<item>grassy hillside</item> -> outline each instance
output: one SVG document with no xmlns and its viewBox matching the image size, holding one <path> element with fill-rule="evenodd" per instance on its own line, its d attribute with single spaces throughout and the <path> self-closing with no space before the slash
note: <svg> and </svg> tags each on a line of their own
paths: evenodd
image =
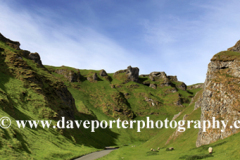
<svg viewBox="0 0 240 160">
<path fill-rule="evenodd" d="M 132 82 L 124 82 L 124 73 L 119 74 L 121 75 L 108 74 L 108 78 L 102 77 L 99 75 L 100 71 L 86 70 L 77 70 L 73 68 L 63 66 L 61 67 L 46 66 L 47 69 L 57 78 L 65 83 L 75 100 L 78 111 L 84 113 L 90 113 L 95 116 L 100 120 L 106 120 L 119 118 L 123 119 L 146 120 L 147 115 L 153 120 L 157 120 L 172 119 L 173 116 L 183 110 L 189 103 L 197 90 L 187 91 L 182 90 L 175 87 L 183 82 L 172 82 L 172 86 L 159 86 L 163 81 L 156 81 L 151 83 L 159 85 L 157 89 L 152 88 L 143 84 L 144 82 L 151 81 L 149 78 L 140 77 L 140 83 Z M 115 142 L 120 146 L 139 141 L 146 141 L 160 131 L 157 129 L 144 129 L 138 134 L 136 127 L 133 129 L 112 129 L 119 135 Z M 69 74 L 72 71 L 76 73 L 80 71 L 81 77 L 81 82 L 69 82 L 66 74 L 68 70 Z M 86 79 L 95 73 L 98 75 L 99 79 L 96 81 L 90 81 Z M 65 70 L 64 74 L 56 74 L 57 70 Z M 182 105 L 176 105 L 177 101 L 181 101 Z M 127 110 L 130 114 L 122 112 L 121 111 Z M 152 99 L 151 103 L 145 99 Z M 171 92 L 172 90 L 176 90 L 176 92 Z"/>
<path fill-rule="evenodd" d="M 77 109 L 74 103 L 70 108 L 59 95 L 59 94 L 71 97 L 70 91 L 68 95 L 64 84 L 49 73 L 45 68 L 41 68 L 34 62 L 25 58 L 21 55 L 21 51 L 11 48 L 0 41 L 0 66 L 0 101 L 1 105 L 0 110 L 0 117 L 7 116 L 12 120 L 12 126 L 7 129 L 0 129 L 0 155 L 1 159 L 65 159 L 69 159 L 84 154 L 101 149 L 108 145 L 115 145 L 114 140 L 118 135 L 109 130 L 98 130 L 94 133 L 90 134 L 90 130 L 82 129 L 65 130 L 57 129 L 43 129 L 39 128 L 35 129 L 31 129 L 28 127 L 24 129 L 18 129 L 14 120 L 41 120 L 43 119 L 52 120 L 55 125 L 62 115 L 63 116 L 76 119 L 97 119 L 94 115 L 77 112 Z M 70 117 L 72 113 L 74 113 L 74 117 Z M 65 93 L 60 93 L 64 90 Z"/>
<path fill-rule="evenodd" d="M 13 121 L 12 126 L 8 129 L 0 129 L 0 154 L 1 159 L 69 159 L 91 152 L 102 149 L 106 146 L 117 146 L 124 147 L 117 152 L 125 151 L 125 146 L 132 144 L 139 144 L 143 143 L 142 148 L 150 147 L 151 141 L 154 142 L 154 146 L 166 147 L 165 142 L 162 141 L 175 131 L 174 130 L 160 129 L 143 129 L 138 134 L 136 126 L 132 129 L 117 129 L 114 125 L 114 129 L 98 129 L 93 133 L 88 129 L 61 129 L 57 128 L 43 129 L 42 128 L 32 129 L 28 127 L 24 129 L 18 129 L 14 120 L 52 120 L 53 125 L 64 116 L 68 119 L 77 120 L 111 120 L 119 118 L 129 120 L 146 120 L 147 116 L 154 120 L 172 119 L 175 114 L 182 112 L 178 119 L 182 118 L 184 114 L 189 114 L 192 109 L 188 107 L 192 98 L 199 89 L 189 90 L 184 90 L 184 83 L 173 79 L 157 79 L 153 81 L 150 77 L 140 76 L 138 83 L 127 80 L 124 71 L 118 71 L 118 74 L 111 73 L 104 77 L 100 76 L 100 71 L 92 70 L 78 70 L 74 68 L 62 66 L 63 67 L 43 66 L 36 63 L 25 56 L 27 51 L 11 48 L 5 42 L 0 42 L 0 101 L 1 105 L 0 112 L 0 117 L 5 116 L 9 117 Z M 169 145 L 176 141 L 169 139 Z M 71 75 L 76 75 L 74 82 Z"/>
<path fill-rule="evenodd" d="M 196 141 L 198 133 L 198 129 L 190 128 L 184 132 L 176 134 L 175 130 L 169 129 L 160 130 L 158 134 L 150 139 L 146 142 L 140 143 L 135 143 L 128 146 L 123 147 L 113 152 L 106 156 L 99 159 L 104 160 L 110 159 L 114 160 L 125 159 L 134 159 L 141 160 L 147 159 L 156 160 L 163 159 L 161 160 L 170 159 L 182 159 L 186 160 L 207 159 L 215 159 L 219 160 L 232 159 L 240 159 L 239 150 L 240 148 L 238 144 L 238 139 L 240 138 L 240 134 L 236 134 L 227 138 L 208 145 L 206 145 L 196 148 Z M 184 115 L 188 115 L 187 116 L 186 120 L 199 120 L 201 113 L 201 108 L 194 110 L 194 104 L 202 92 L 201 89 L 196 96 L 193 100 L 194 100 L 181 114 L 176 120 L 182 120 Z M 208 150 L 209 146 L 213 148 L 213 154 L 208 154 Z M 168 147 L 172 147 L 175 149 L 172 151 L 167 151 Z M 155 149 L 155 152 L 149 150 L 152 148 Z M 160 149 L 159 151 L 157 150 L 158 146 Z"/>
</svg>

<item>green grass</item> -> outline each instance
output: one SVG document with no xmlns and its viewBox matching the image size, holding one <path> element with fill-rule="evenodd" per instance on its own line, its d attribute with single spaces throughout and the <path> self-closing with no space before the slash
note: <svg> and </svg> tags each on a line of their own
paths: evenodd
<svg viewBox="0 0 240 160">
<path fill-rule="evenodd" d="M 0 54 L 0 117 L 7 116 L 14 120 L 48 119 L 52 120 L 54 124 L 63 116 L 74 119 L 81 120 L 111 120 L 119 118 L 129 120 L 145 120 L 148 116 L 152 121 L 168 119 L 171 120 L 175 114 L 181 112 L 181 115 L 175 120 L 181 120 L 184 115 L 188 115 L 187 119 L 194 120 L 200 119 L 201 112 L 200 108 L 193 111 L 194 103 L 189 104 L 192 98 L 200 89 L 186 90 L 182 90 L 178 87 L 183 82 L 171 82 L 171 86 L 163 86 L 163 80 L 152 81 L 148 78 L 140 77 L 140 83 L 132 82 L 128 81 L 125 73 L 120 73 L 116 75 L 109 73 L 107 79 L 99 75 L 100 70 L 88 70 L 80 69 L 81 78 L 79 82 L 70 82 L 64 76 L 54 71 L 61 69 L 78 73 L 77 69 L 64 66 L 59 67 L 47 66 L 41 68 L 32 61 L 25 58 L 17 58 L 21 55 L 21 51 L 17 51 L 0 42 L 0 48 L 5 48 Z M 237 153 L 231 153 L 230 144 L 237 148 L 237 142 L 238 134 L 212 144 L 214 151 L 212 157 L 207 154 L 207 148 L 211 145 L 203 146 L 197 149 L 195 146 L 198 130 L 194 129 L 189 129 L 175 137 L 171 137 L 176 129 L 142 129 L 139 134 L 135 125 L 133 129 L 117 129 L 115 125 L 112 129 L 98 129 L 93 133 L 88 129 L 74 129 L 70 130 L 52 129 L 31 129 L 28 127 L 24 129 L 18 129 L 15 123 L 8 130 L 0 129 L 0 159 L 69 159 L 95 151 L 102 149 L 106 146 L 119 146 L 120 148 L 102 159 L 138 159 L 176 159 L 219 158 L 225 157 L 239 158 Z M 99 81 L 88 81 L 87 77 L 91 76 L 95 73 L 98 73 Z M 157 90 L 142 84 L 147 81 L 157 86 Z M 68 99 L 75 98 L 72 104 L 66 103 L 63 99 L 67 97 Z M 150 148 L 157 149 L 159 146 L 161 151 L 151 152 Z M 228 52 L 227 56 L 234 57 L 236 53 Z M 174 151 L 165 151 L 169 147 L 174 147 Z M 182 101 L 182 105 L 176 105 L 177 101 Z M 225 149 L 228 151 L 226 155 L 222 155 Z M 218 57 L 225 56 L 222 52 Z M 72 113 L 73 117 L 69 116 L 68 112 Z"/>
<path fill-rule="evenodd" d="M 6 49 L 0 53 L 0 101 L 1 105 L 0 110 L 0 117 L 7 116 L 12 120 L 12 125 L 8 130 L 0 129 L 0 159 L 69 159 L 101 149 L 108 145 L 115 145 L 114 140 L 118 135 L 109 130 L 97 130 L 96 133 L 91 134 L 90 130 L 83 129 L 63 130 L 50 128 L 52 129 L 31 129 L 28 127 L 20 130 L 14 120 L 41 120 L 45 119 L 54 121 L 52 122 L 54 125 L 59 118 L 58 114 L 60 110 L 71 110 L 64 104 L 63 104 L 61 99 L 56 93 L 64 87 L 61 81 L 50 74 L 47 70 L 40 68 L 30 60 L 23 58 L 22 60 L 15 57 L 20 56 L 17 51 L 1 43 L 0 42 L 0 47 Z M 78 119 L 96 119 L 90 112 L 88 114 L 84 112 L 75 112 L 74 118 Z M 77 108 L 72 108 L 73 111 L 77 111 Z"/>
<path fill-rule="evenodd" d="M 213 61 L 228 61 L 239 60 L 240 54 L 239 52 L 229 51 L 222 51 L 214 55 L 212 59 L 210 60 Z"/>
<path fill-rule="evenodd" d="M 138 143 L 134 143 L 128 146 L 124 146 L 119 149 L 112 152 L 108 155 L 99 159 L 100 160 L 106 160 L 110 159 L 115 160 L 125 159 L 142 160 L 147 159 L 156 160 L 163 159 L 161 160 L 169 159 L 173 160 L 178 159 L 192 160 L 199 159 L 215 159 L 219 160 L 232 159 L 240 159 L 238 141 L 240 137 L 240 134 L 235 134 L 227 138 L 208 145 L 205 145 L 198 148 L 195 147 L 198 133 L 198 129 L 190 128 L 180 134 L 176 137 L 171 139 L 168 143 L 166 143 L 172 135 L 175 130 L 171 129 L 166 129 L 160 130 L 158 134 L 150 139 L 146 142 Z M 183 115 L 188 114 L 187 120 L 200 120 L 201 109 L 199 108 L 193 111 L 194 103 L 187 107 L 177 119 L 178 120 L 182 119 Z M 208 150 L 209 146 L 213 148 L 213 154 L 208 154 Z M 159 152 L 153 152 L 149 150 L 152 148 L 157 150 L 159 146 L 160 148 Z M 166 151 L 168 147 L 172 147 L 175 149 L 172 151 Z"/>
</svg>

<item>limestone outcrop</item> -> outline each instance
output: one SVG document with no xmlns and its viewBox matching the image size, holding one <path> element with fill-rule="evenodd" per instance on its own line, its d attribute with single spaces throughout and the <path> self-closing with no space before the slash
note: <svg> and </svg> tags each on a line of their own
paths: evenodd
<svg viewBox="0 0 240 160">
<path fill-rule="evenodd" d="M 188 86 L 187 85 L 187 89 L 191 90 L 194 89 L 203 88 L 204 84 L 202 83 L 199 83 L 197 84 L 192 85 Z"/>
<path fill-rule="evenodd" d="M 20 47 L 20 43 L 17 41 L 13 41 L 5 37 L 0 33 L 0 41 L 4 42 L 7 45 L 14 49 L 19 50 L 18 53 L 19 51 L 20 55 L 28 59 L 33 60 L 36 64 L 37 62 L 38 66 L 43 68 L 42 62 L 39 54 L 37 53 L 32 53 L 26 50 L 21 50 Z"/>
<path fill-rule="evenodd" d="M 74 71 L 66 69 L 58 69 L 56 70 L 55 71 L 55 72 L 62 75 L 70 82 L 80 82 L 81 75 L 79 70 L 78 69 L 76 74 Z"/>
<path fill-rule="evenodd" d="M 107 72 L 103 69 L 100 71 L 100 76 L 103 77 L 108 76 Z"/>
<path fill-rule="evenodd" d="M 178 88 L 185 91 L 187 88 L 186 84 L 184 82 L 180 82 L 179 86 L 178 84 L 177 87 Z"/>
<path fill-rule="evenodd" d="M 120 70 L 114 73 L 114 77 L 120 80 L 122 80 L 126 82 L 131 81 L 135 82 L 139 82 L 139 69 L 138 67 L 134 67 L 128 66 L 127 69 L 123 70 Z"/>
<path fill-rule="evenodd" d="M 139 68 L 138 67 L 134 67 L 128 66 L 126 72 L 127 76 L 128 74 L 128 79 L 132 80 L 130 81 L 138 82 L 139 74 Z"/>
<path fill-rule="evenodd" d="M 212 121 L 213 116 L 218 120 L 223 120 L 228 121 L 228 125 L 222 133 L 221 130 L 223 128 L 217 129 L 208 128 L 204 133 L 202 129 L 199 130 L 198 137 L 196 144 L 197 147 L 208 144 L 227 137 L 239 131 L 233 127 L 233 122 L 240 119 L 240 96 L 239 92 L 240 76 L 240 53 L 232 51 L 238 51 L 238 45 L 236 45 L 227 51 L 224 51 L 214 55 L 210 62 L 208 66 L 207 76 L 204 85 L 204 89 L 202 95 L 199 100 L 195 105 L 195 108 L 201 106 L 201 121 L 208 120 Z"/>
<path fill-rule="evenodd" d="M 228 47 L 228 51 L 231 51 L 240 52 L 240 39 L 233 47 L 229 48 Z"/>
<path fill-rule="evenodd" d="M 5 37 L 0 33 L 0 41 L 4 42 L 5 44 L 17 50 L 20 50 L 20 43 L 16 41 L 13 41 Z"/>
</svg>

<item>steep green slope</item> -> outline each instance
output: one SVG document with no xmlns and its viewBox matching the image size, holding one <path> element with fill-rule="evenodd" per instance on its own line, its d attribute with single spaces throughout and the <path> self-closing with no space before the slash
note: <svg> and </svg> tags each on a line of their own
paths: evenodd
<svg viewBox="0 0 240 160">
<path fill-rule="evenodd" d="M 233 135 L 227 138 L 208 145 L 206 145 L 196 148 L 196 142 L 199 130 L 192 128 L 188 129 L 184 132 L 176 134 L 175 130 L 169 129 L 160 130 L 158 134 L 144 143 L 136 143 L 129 146 L 123 147 L 119 149 L 100 159 L 102 160 L 109 159 L 115 160 L 122 159 L 134 159 L 141 160 L 147 159 L 156 160 L 163 159 L 161 160 L 170 159 L 183 159 L 187 160 L 206 159 L 215 159 L 219 160 L 232 159 L 240 159 L 239 151 L 240 147 L 239 148 L 238 142 L 240 137 L 239 133 Z M 194 104 L 202 93 L 203 89 L 197 93 L 192 102 L 181 114 L 176 120 L 182 120 L 184 115 L 188 115 L 186 120 L 200 120 L 201 108 L 194 109 Z M 209 146 L 213 148 L 213 154 L 209 154 L 208 151 Z M 172 151 L 167 151 L 168 147 L 172 147 L 175 149 Z M 155 148 L 156 152 L 150 151 L 151 148 Z M 157 150 L 158 146 L 160 149 L 159 151 Z"/>
<path fill-rule="evenodd" d="M 43 68 L 31 60 L 24 58 L 22 50 L 17 50 L 10 47 L 4 43 L 0 42 L 0 101 L 1 105 L 0 110 L 0 117 L 7 116 L 12 120 L 12 124 L 10 128 L 6 129 L 0 129 L 0 155 L 1 159 L 54 159 L 69 159 L 84 154 L 104 148 L 104 146 L 115 145 L 114 140 L 118 135 L 107 129 L 103 130 L 99 129 L 95 133 L 91 133 L 90 130 L 80 129 L 43 129 L 39 127 L 31 130 L 29 126 L 23 129 L 18 129 L 15 120 L 52 120 L 55 125 L 62 115 L 68 119 L 97 119 L 92 115 L 78 112 L 75 106 L 74 100 L 64 84 L 49 73 L 47 69 Z"/>
<path fill-rule="evenodd" d="M 19 43 L 4 39 L 0 36 L 0 91 L 1 105 L 0 116 L 7 116 L 12 120 L 13 124 L 9 129 L 1 129 L 1 144 L 0 152 L 1 158 L 12 159 L 68 159 L 101 149 L 107 146 L 124 146 L 134 143 L 142 143 L 157 135 L 162 138 L 175 130 L 155 129 L 142 129 L 139 134 L 135 125 L 133 129 L 117 129 L 115 125 L 112 129 L 98 129 L 93 133 L 88 129 L 81 128 L 69 129 L 52 128 L 48 129 L 44 128 L 31 129 L 29 126 L 24 129 L 19 129 L 14 121 L 17 120 L 52 120 L 52 124 L 56 125 L 57 121 L 64 117 L 71 120 L 111 120 L 120 118 L 122 120 L 142 120 L 146 121 L 146 117 L 150 117 L 152 121 L 170 119 L 176 114 L 184 110 L 185 112 L 189 103 L 197 90 L 186 90 L 186 86 L 183 82 L 179 82 L 175 76 L 168 76 L 163 72 L 153 72 L 149 75 L 143 75 L 139 77 L 133 77 L 133 81 L 127 76 L 128 70 L 121 70 L 113 74 L 108 74 L 104 76 L 103 71 L 89 70 L 79 70 L 69 67 L 61 66 L 63 67 L 43 66 L 37 53 L 33 53 L 19 49 Z"/>
<path fill-rule="evenodd" d="M 150 117 L 151 120 L 163 120 L 167 118 L 170 119 L 177 113 L 183 110 L 189 103 L 194 93 L 177 88 L 183 82 L 171 81 L 171 86 L 162 86 L 162 80 L 153 82 L 148 78 L 139 76 L 139 83 L 130 81 L 126 82 L 125 79 L 125 73 L 121 73 L 122 70 L 115 72 L 121 74 L 108 74 L 108 78 L 100 76 L 101 71 L 87 70 L 79 70 L 72 68 L 63 66 L 61 67 L 45 66 L 54 76 L 65 83 L 75 100 L 78 111 L 83 112 L 85 111 L 90 112 L 100 120 L 107 120 L 120 118 L 125 119 L 143 120 L 146 121 L 146 117 Z M 120 135 L 116 141 L 116 143 L 120 146 L 139 141 L 146 141 L 158 132 L 158 129 L 142 129 L 141 133 L 137 132 L 136 126 L 134 129 L 122 129 L 120 130 L 115 128 L 112 130 Z M 157 89 L 152 88 L 143 84 L 148 81 L 154 84 L 158 85 Z M 75 80 L 78 82 L 71 82 L 71 76 L 79 74 L 79 80 Z M 93 81 L 90 77 L 95 74 L 98 76 L 98 80 Z"/>
</svg>

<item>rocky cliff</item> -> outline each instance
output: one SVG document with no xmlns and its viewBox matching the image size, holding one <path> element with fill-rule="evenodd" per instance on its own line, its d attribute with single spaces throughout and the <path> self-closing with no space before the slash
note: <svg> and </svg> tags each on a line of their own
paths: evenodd
<svg viewBox="0 0 240 160">
<path fill-rule="evenodd" d="M 15 78 L 20 80 L 24 83 L 24 87 L 30 89 L 28 90 L 33 90 L 39 94 L 44 96 L 44 103 L 56 113 L 55 117 L 58 116 L 58 117 L 65 116 L 74 119 L 74 112 L 77 110 L 75 105 L 75 101 L 70 93 L 67 88 L 62 81 L 59 81 L 49 73 L 49 71 L 43 66 L 38 53 L 32 53 L 26 50 L 22 50 L 19 48 L 20 44 L 19 42 L 12 41 L 6 38 L 0 34 L 0 44 L 1 42 L 0 51 L 0 55 L 1 71 Z M 38 65 L 34 65 L 35 62 Z M 6 46 L 12 47 L 10 48 Z M 48 117 L 51 118 L 53 117 Z"/>
<path fill-rule="evenodd" d="M 128 66 L 127 69 L 123 70 L 120 70 L 114 73 L 114 77 L 121 80 L 124 80 L 125 82 L 126 83 L 130 81 L 137 82 L 139 81 L 139 69 L 138 67 L 134 67 Z"/>
<path fill-rule="evenodd" d="M 34 62 L 38 64 L 38 66 L 44 68 L 41 61 L 40 57 L 38 53 L 32 53 L 26 50 L 24 50 L 20 49 L 20 43 L 17 41 L 13 41 L 7 38 L 0 33 L 0 42 L 1 42 L 14 49 L 17 50 L 18 53 L 22 56 L 26 58 L 34 61 Z"/>
<path fill-rule="evenodd" d="M 20 43 L 16 41 L 13 41 L 5 37 L 0 33 L 0 41 L 4 43 L 12 48 L 17 49 L 15 50 L 20 50 Z"/>
<path fill-rule="evenodd" d="M 229 127 L 233 125 L 233 122 L 240 119 L 240 99 L 239 101 L 240 96 L 239 92 L 240 76 L 240 55 L 239 50 L 240 52 L 239 41 L 236 45 L 228 49 L 228 51 L 223 51 L 213 56 L 208 66 L 207 76 L 204 84 L 204 88 L 202 96 L 199 100 L 195 105 L 195 108 L 201 106 L 201 121 L 206 120 L 212 120 L 212 117 L 214 117 L 218 120 L 228 120 L 228 125 L 224 132 L 221 132 L 221 129 L 216 129 L 208 128 L 204 133 L 202 129 L 199 130 L 198 137 L 196 144 L 197 147 L 208 144 L 227 137 L 239 131 L 233 128 L 235 127 Z"/>
</svg>

